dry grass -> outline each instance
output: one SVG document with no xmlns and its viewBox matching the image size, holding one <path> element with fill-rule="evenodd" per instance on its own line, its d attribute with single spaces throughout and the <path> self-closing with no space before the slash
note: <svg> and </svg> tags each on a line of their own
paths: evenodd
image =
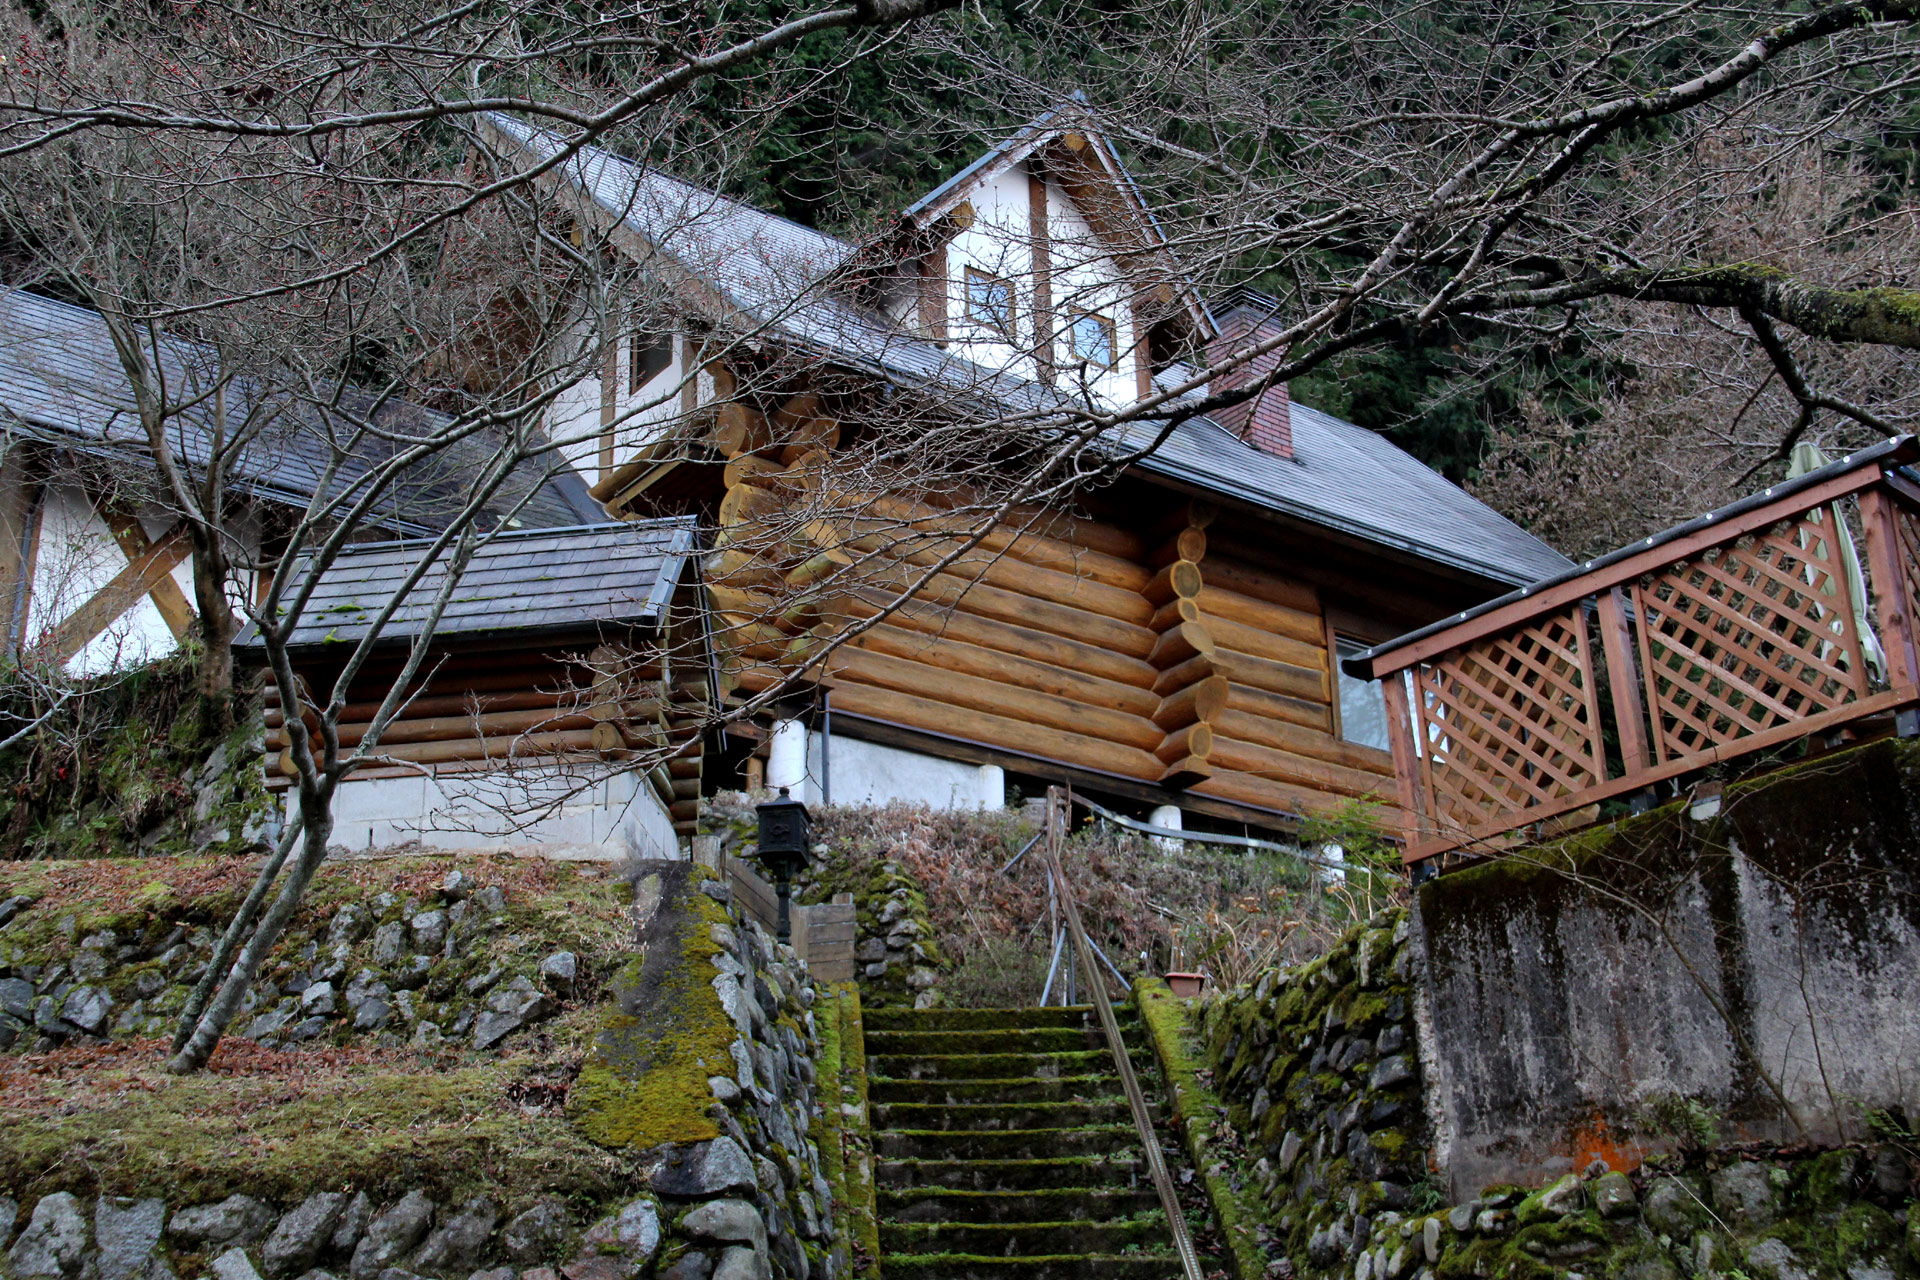
<svg viewBox="0 0 1920 1280">
<path fill-rule="evenodd" d="M 1263 967 L 1317 955 L 1368 903 L 1328 893 L 1299 861 L 1280 855 L 1187 844 L 1180 853 L 1163 853 L 1148 839 L 1087 817 L 1070 838 L 1061 859 L 1090 935 L 1123 973 L 1201 968 L 1218 983 L 1232 983 Z M 1034 835 L 1037 828 L 1016 813 L 940 811 L 899 805 L 876 809 L 830 808 L 818 816 L 818 833 L 856 866 L 894 860 L 923 887 L 937 942 L 954 967 L 942 985 L 948 1003 L 981 1006 L 1031 1003 L 1039 997 L 1050 953 L 1051 930 L 1045 862 L 1036 848 L 1004 875 L 999 869 Z"/>
</svg>

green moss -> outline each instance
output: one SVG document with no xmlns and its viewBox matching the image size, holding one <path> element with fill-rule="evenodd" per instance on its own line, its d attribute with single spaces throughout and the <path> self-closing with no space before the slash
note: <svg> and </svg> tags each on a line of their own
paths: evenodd
<svg viewBox="0 0 1920 1280">
<path fill-rule="evenodd" d="M 1858 1157 L 1854 1151 L 1843 1149 L 1824 1153 L 1810 1162 L 1806 1169 L 1804 1184 L 1806 1199 L 1814 1208 L 1828 1210 L 1835 1208 L 1853 1194 L 1853 1183 L 1856 1176 Z"/>
<path fill-rule="evenodd" d="M 1172 1109 L 1181 1122 L 1179 1128 L 1228 1247 L 1234 1274 L 1241 1280 L 1254 1280 L 1265 1275 L 1265 1259 L 1257 1230 L 1263 1216 L 1251 1192 L 1235 1190 L 1221 1161 L 1211 1156 L 1209 1133 L 1221 1102 L 1212 1089 L 1201 1082 L 1198 1051 L 1192 1039 L 1187 1010 L 1162 980 L 1144 976 L 1135 982 L 1135 996 L 1143 1023 L 1167 1085 Z"/>
<path fill-rule="evenodd" d="M 683 878 L 679 895 L 669 889 L 655 918 L 656 927 L 637 961 L 628 962 L 615 984 L 622 1011 L 607 1016 L 569 1095 L 567 1112 L 584 1135 L 604 1147 L 643 1150 L 664 1144 L 708 1141 L 721 1133 L 709 1111 L 713 1101 L 708 1078 L 733 1071 L 730 1047 L 737 1034 L 711 983 L 711 958 L 722 950 L 711 938 L 713 926 L 727 921 L 718 905 Z"/>
<path fill-rule="evenodd" d="M 518 1067 L 500 1064 L 448 1071 L 313 1073 L 291 1081 L 286 1075 L 168 1077 L 154 1063 L 140 1073 L 146 1087 L 104 1092 L 75 1080 L 73 1100 L 49 1114 L 17 1108 L 9 1113 L 0 1192 L 24 1203 L 48 1193 L 164 1196 L 171 1203 L 201 1203 L 241 1192 L 270 1200 L 297 1201 L 318 1186 L 353 1186 L 381 1199 L 416 1186 L 443 1203 L 486 1193 L 507 1204 L 537 1192 L 600 1198 L 619 1193 L 637 1175 L 627 1162 L 587 1143 L 559 1116 L 526 1114 L 504 1092 L 521 1075 Z"/>
</svg>

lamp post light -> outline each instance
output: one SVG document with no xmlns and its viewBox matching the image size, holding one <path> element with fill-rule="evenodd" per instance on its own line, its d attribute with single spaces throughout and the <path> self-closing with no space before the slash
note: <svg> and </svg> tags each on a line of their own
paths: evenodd
<svg viewBox="0 0 1920 1280">
<path fill-rule="evenodd" d="M 758 859 L 774 880 L 779 903 L 777 938 L 782 944 L 790 941 L 789 903 L 792 878 L 809 864 L 810 816 L 806 807 L 801 801 L 788 798 L 788 788 L 782 786 L 779 798 L 761 803 L 757 808 L 759 826 Z"/>
</svg>

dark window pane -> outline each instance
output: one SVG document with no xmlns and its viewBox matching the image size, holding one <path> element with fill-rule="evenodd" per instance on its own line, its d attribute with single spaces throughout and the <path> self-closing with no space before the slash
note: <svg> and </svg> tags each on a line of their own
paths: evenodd
<svg viewBox="0 0 1920 1280">
<path fill-rule="evenodd" d="M 673 357 L 673 339 L 671 335 L 658 335 L 634 333 L 631 343 L 629 393 L 636 392 L 671 365 Z"/>
</svg>

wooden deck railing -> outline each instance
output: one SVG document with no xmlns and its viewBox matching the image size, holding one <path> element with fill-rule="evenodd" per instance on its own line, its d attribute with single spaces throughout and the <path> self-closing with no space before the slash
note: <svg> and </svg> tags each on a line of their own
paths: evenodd
<svg viewBox="0 0 1920 1280">
<path fill-rule="evenodd" d="M 1895 712 L 1903 732 L 1920 728 L 1920 662 L 1916 661 L 1913 618 L 1920 595 L 1920 484 L 1904 468 L 1920 457 L 1920 441 L 1900 436 L 1691 522 L 1350 659 L 1349 671 L 1384 681 L 1408 864 L 1450 853 L 1491 855 L 1543 823 L 1563 830 L 1589 818 L 1582 811 L 1709 765 Z M 1863 538 L 1855 573 L 1843 522 L 1856 513 Z"/>
</svg>

